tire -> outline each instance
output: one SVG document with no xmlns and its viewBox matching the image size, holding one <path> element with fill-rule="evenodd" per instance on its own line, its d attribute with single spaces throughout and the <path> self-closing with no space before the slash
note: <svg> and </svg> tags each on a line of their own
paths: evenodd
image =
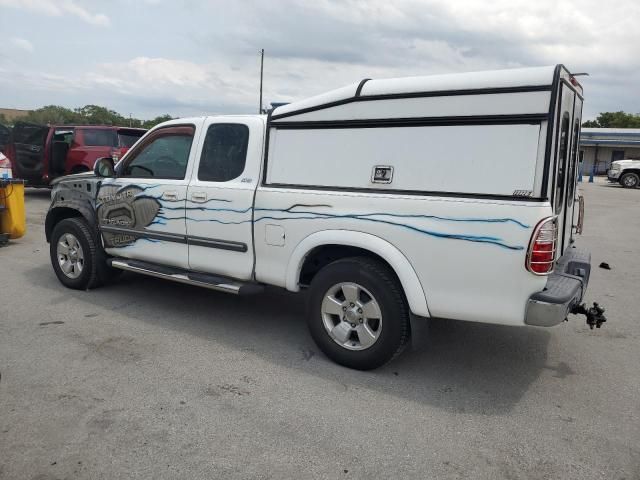
<svg viewBox="0 0 640 480">
<path fill-rule="evenodd" d="M 620 184 L 625 188 L 637 188 L 640 183 L 640 176 L 635 173 L 625 173 L 620 178 Z"/>
<path fill-rule="evenodd" d="M 313 279 L 310 288 L 307 319 L 311 336 L 324 354 L 337 363 L 347 367 L 362 370 L 370 370 L 382 366 L 400 354 L 408 342 L 410 333 L 409 310 L 402 288 L 394 273 L 384 264 L 376 260 L 365 257 L 354 257 L 335 261 L 320 270 Z"/>
<path fill-rule="evenodd" d="M 55 225 L 52 233 L 50 247 L 50 256 L 52 265 L 57 277 L 62 284 L 71 289 L 84 290 L 92 289 L 104 283 L 105 279 L 104 270 L 107 266 L 100 253 L 94 236 L 86 221 L 81 218 L 67 218 Z"/>
</svg>

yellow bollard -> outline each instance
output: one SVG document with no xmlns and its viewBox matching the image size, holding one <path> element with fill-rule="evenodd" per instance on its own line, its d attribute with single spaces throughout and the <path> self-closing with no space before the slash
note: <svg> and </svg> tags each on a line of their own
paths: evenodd
<svg viewBox="0 0 640 480">
<path fill-rule="evenodd" d="M 16 239 L 24 236 L 26 229 L 26 220 L 24 196 L 24 181 L 20 180 L 0 180 L 0 234 L 9 234 L 10 239 Z"/>
</svg>

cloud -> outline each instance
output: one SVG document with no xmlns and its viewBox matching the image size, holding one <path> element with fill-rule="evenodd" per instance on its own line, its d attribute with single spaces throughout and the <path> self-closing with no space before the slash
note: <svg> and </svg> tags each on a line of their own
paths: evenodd
<svg viewBox="0 0 640 480">
<path fill-rule="evenodd" d="M 99 13 L 91 13 L 85 8 L 79 5 L 76 0 L 0 0 L 0 7 L 8 7 L 26 10 L 50 16 L 61 16 L 68 14 L 78 17 L 82 20 L 92 25 L 101 26 L 110 26 L 110 19 L 105 14 Z"/>
<path fill-rule="evenodd" d="M 640 57 L 636 51 L 640 41 L 640 1 L 622 0 L 602 6 L 601 1 L 507 0 L 480 2 L 473 0 L 317 0 L 313 2 L 298 0 L 224 2 L 216 1 L 201 2 L 146 0 L 140 2 L 83 0 L 0 0 L 0 4 L 48 15 L 71 15 L 95 22 L 95 4 L 119 22 L 118 36 L 86 35 L 80 43 L 73 29 L 56 33 L 51 45 L 77 44 L 73 60 L 54 63 L 45 57 L 36 65 L 42 49 L 23 59 L 5 52 L 11 63 L 3 59 L 5 91 L 15 92 L 14 97 L 37 101 L 28 91 L 38 91 L 46 104 L 57 98 L 78 105 L 103 100 L 109 107 L 151 115 L 168 112 L 175 115 L 257 111 L 260 48 L 265 48 L 265 101 L 294 101 L 364 79 L 459 72 L 564 63 L 573 71 L 588 71 L 592 76 L 580 79 L 585 86 L 585 117 L 594 117 L 599 111 L 616 110 L 639 112 Z M 37 30 L 28 37 L 40 46 Z M 52 31 L 40 35 L 52 40 Z"/>
<path fill-rule="evenodd" d="M 23 38 L 13 37 L 9 39 L 9 43 L 14 47 L 23 51 L 30 53 L 34 53 L 34 47 L 32 43 L 28 40 Z"/>
</svg>

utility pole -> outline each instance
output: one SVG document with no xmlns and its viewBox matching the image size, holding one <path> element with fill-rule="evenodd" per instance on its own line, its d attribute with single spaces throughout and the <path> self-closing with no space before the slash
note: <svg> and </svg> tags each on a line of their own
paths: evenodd
<svg viewBox="0 0 640 480">
<path fill-rule="evenodd" d="M 261 54 L 260 69 L 260 80 L 259 101 L 259 114 L 262 114 L 262 110 L 263 86 L 263 76 L 264 54 L 264 49 L 261 49 L 260 54 Z"/>
</svg>

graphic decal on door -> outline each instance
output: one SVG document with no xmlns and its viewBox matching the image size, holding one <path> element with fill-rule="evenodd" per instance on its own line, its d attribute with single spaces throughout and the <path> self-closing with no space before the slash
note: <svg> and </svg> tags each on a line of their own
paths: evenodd
<svg viewBox="0 0 640 480">
<path fill-rule="evenodd" d="M 285 209 L 265 208 L 254 208 L 250 207 L 238 209 L 223 207 L 196 206 L 186 207 L 187 214 L 186 220 L 194 222 L 209 222 L 224 225 L 237 225 L 268 220 L 275 221 L 308 220 L 354 220 L 387 225 L 397 227 L 435 238 L 458 240 L 477 243 L 491 244 L 505 249 L 518 251 L 526 249 L 523 245 L 516 245 L 509 243 L 499 236 L 454 232 L 448 232 L 424 226 L 417 222 L 457 223 L 505 225 L 514 226 L 519 229 L 528 230 L 532 227 L 514 218 L 489 218 L 449 217 L 419 214 L 393 214 L 384 212 L 364 213 L 345 213 L 341 214 L 315 210 L 317 208 L 333 208 L 329 205 L 322 204 L 318 205 L 295 204 Z M 166 211 L 159 214 L 157 219 L 165 224 L 169 221 L 185 219 L 184 216 L 170 216 L 171 211 Z M 250 218 L 236 219 L 230 219 L 225 214 L 248 214 Z M 256 213 L 252 221 L 250 217 L 252 210 Z M 196 216 L 197 211 L 206 215 Z M 171 210 L 165 206 L 164 209 Z"/>
<path fill-rule="evenodd" d="M 186 200 L 165 200 L 144 191 L 159 185 L 147 186 L 128 185 L 124 187 L 116 185 L 103 185 L 98 193 L 97 211 L 101 227 L 121 228 L 123 232 L 103 232 L 106 247 L 125 247 L 133 244 L 142 237 L 125 231 L 136 230 L 142 232 L 151 225 L 165 225 L 169 222 L 176 221 L 209 222 L 224 225 L 236 225 L 261 222 L 266 220 L 277 221 L 304 220 L 341 220 L 362 221 L 402 228 L 431 237 L 488 244 L 515 251 L 525 250 L 525 246 L 510 243 L 499 236 L 482 234 L 444 231 L 420 224 L 424 222 L 430 222 L 460 224 L 500 224 L 514 226 L 528 231 L 530 226 L 512 218 L 485 218 L 453 217 L 419 214 L 393 214 L 385 212 L 361 213 L 334 213 L 316 209 L 332 209 L 332 205 L 322 204 L 295 204 L 285 209 L 267 208 L 234 208 L 209 206 L 211 202 L 232 203 L 226 199 L 210 199 L 204 204 L 195 204 L 187 199 L 187 205 L 175 205 Z M 249 218 L 229 219 L 226 214 L 249 214 Z M 250 218 L 253 210 L 254 218 Z"/>
<path fill-rule="evenodd" d="M 97 196 L 97 213 L 99 221 L 101 227 L 109 227 L 133 230 L 143 230 L 153 222 L 162 207 L 159 201 L 152 196 L 142 195 L 146 189 L 132 184 L 124 187 L 116 185 L 102 185 Z M 103 230 L 102 233 L 106 247 L 120 247 L 130 245 L 136 241 L 137 237 L 125 232 L 107 232 Z"/>
</svg>

